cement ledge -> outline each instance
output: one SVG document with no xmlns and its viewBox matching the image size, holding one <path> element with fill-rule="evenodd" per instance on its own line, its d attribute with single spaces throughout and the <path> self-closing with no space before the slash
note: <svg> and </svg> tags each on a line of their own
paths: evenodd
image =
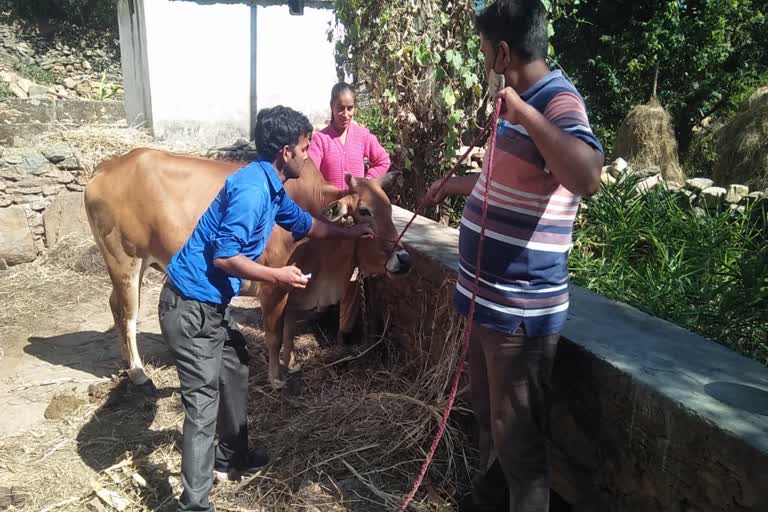
<svg viewBox="0 0 768 512">
<path fill-rule="evenodd" d="M 571 304 L 568 322 L 563 332 L 564 337 L 641 382 L 651 387 L 695 414 L 742 439 L 763 452 L 768 453 L 768 368 L 721 345 L 666 321 L 651 316 L 625 304 L 613 301 L 578 286 L 572 286 Z M 454 272 L 458 272 L 458 230 L 437 223 L 419 216 L 404 237 L 404 242 L 409 248 L 425 255 Z M 400 231 L 413 215 L 410 211 L 393 206 L 393 220 Z"/>
</svg>

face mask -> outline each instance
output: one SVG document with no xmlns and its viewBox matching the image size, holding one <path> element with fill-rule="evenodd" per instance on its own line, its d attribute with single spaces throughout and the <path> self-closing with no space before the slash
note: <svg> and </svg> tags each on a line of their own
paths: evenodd
<svg viewBox="0 0 768 512">
<path fill-rule="evenodd" d="M 474 0 L 474 9 L 476 14 L 478 14 L 478 15 L 492 3 L 493 3 L 493 0 Z"/>
<path fill-rule="evenodd" d="M 505 84 L 505 79 L 503 74 L 499 74 L 492 70 L 488 73 L 487 83 L 489 95 L 493 98 L 504 88 Z"/>
</svg>

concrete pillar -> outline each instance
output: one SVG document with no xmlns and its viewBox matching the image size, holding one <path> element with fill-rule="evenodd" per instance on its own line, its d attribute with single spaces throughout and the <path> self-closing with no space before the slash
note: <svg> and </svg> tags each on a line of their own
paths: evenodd
<svg viewBox="0 0 768 512">
<path fill-rule="evenodd" d="M 118 0 L 118 13 L 121 60 L 125 94 L 125 106 L 128 123 L 151 127 L 151 97 L 149 89 L 149 74 L 147 64 L 147 45 L 144 8 L 144 0 Z"/>
</svg>

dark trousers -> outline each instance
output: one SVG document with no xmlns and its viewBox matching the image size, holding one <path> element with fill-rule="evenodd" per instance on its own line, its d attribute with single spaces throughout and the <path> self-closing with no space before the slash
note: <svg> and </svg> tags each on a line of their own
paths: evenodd
<svg viewBox="0 0 768 512">
<path fill-rule="evenodd" d="M 506 479 L 509 492 L 510 512 L 547 512 L 549 508 L 549 481 L 545 439 L 547 407 L 551 373 L 559 335 L 540 337 L 528 337 L 522 328 L 513 334 L 507 336 L 473 324 L 470 351 L 470 374 L 473 408 L 479 427 L 480 459 L 481 473 L 485 473 L 492 461 L 494 451 Z M 475 503 L 482 503 L 482 478 L 475 482 Z"/>
<path fill-rule="evenodd" d="M 212 486 L 214 462 L 227 466 L 231 463 L 236 464 L 239 458 L 247 456 L 248 446 L 247 415 L 248 356 L 244 336 L 233 326 L 227 306 L 212 305 L 183 297 L 169 281 L 160 293 L 159 312 L 161 331 L 174 357 L 180 381 L 181 396 L 185 414 L 182 439 L 182 491 L 178 511 L 214 511 L 209 502 L 209 493 Z M 214 446 L 215 434 L 219 437 L 218 446 Z"/>
</svg>

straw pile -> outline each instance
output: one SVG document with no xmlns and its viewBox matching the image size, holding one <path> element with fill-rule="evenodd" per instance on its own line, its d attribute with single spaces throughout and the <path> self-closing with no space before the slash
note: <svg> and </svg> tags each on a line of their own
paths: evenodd
<svg viewBox="0 0 768 512">
<path fill-rule="evenodd" d="M 159 141 L 151 137 L 146 129 L 134 127 L 99 125 L 101 126 L 86 126 L 49 132 L 40 136 L 36 143 L 40 148 L 48 145 L 65 143 L 70 149 L 76 161 L 85 172 L 86 177 L 90 177 L 98 165 L 104 161 L 126 153 L 135 148 L 144 147 L 195 155 L 204 155 L 204 151 L 200 147 L 190 144 L 184 144 Z"/>
<path fill-rule="evenodd" d="M 654 97 L 647 104 L 634 107 L 622 123 L 618 131 L 614 149 L 615 158 L 621 157 L 628 161 L 634 169 L 639 170 L 650 167 L 659 167 L 663 178 L 667 181 L 681 184 L 685 183 L 685 176 L 679 162 L 677 142 L 674 133 L 671 116 L 664 110 L 658 100 Z"/>
<path fill-rule="evenodd" d="M 768 87 L 763 87 L 756 91 L 737 114 L 732 117 L 718 132 L 717 136 L 719 157 L 715 165 L 713 178 L 717 183 L 724 184 L 737 183 L 744 184 L 755 190 L 768 188 Z"/>
</svg>

